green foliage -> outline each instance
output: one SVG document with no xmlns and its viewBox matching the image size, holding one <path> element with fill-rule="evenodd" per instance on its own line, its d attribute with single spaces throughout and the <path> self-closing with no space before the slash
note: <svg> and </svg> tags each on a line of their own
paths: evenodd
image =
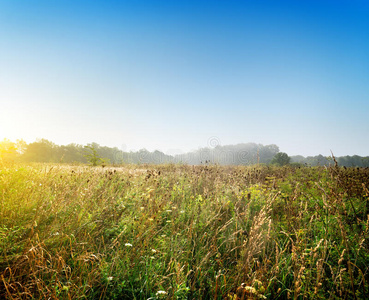
<svg viewBox="0 0 369 300">
<path fill-rule="evenodd" d="M 98 153 L 98 147 L 100 146 L 94 143 L 93 144 L 89 144 L 86 146 L 85 147 L 86 152 L 84 156 L 86 158 L 90 165 L 95 166 L 101 165 L 105 165 L 109 163 L 109 160 L 101 157 Z"/>
<path fill-rule="evenodd" d="M 287 154 L 283 152 L 278 152 L 273 158 L 271 162 L 271 164 L 275 164 L 279 166 L 283 166 L 289 164 L 290 162 L 290 158 Z"/>
<path fill-rule="evenodd" d="M 85 146 L 86 152 L 86 153 L 84 156 L 87 160 L 92 166 L 96 166 L 100 164 L 101 162 L 101 158 L 98 154 L 96 148 L 92 145 L 88 144 L 90 145 Z"/>
</svg>

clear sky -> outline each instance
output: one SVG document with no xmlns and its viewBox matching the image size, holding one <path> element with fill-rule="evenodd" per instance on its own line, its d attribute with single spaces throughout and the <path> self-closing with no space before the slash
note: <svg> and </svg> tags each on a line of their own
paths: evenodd
<svg viewBox="0 0 369 300">
<path fill-rule="evenodd" d="M 331 149 L 336 156 L 359 154 L 369 156 L 369 0 L 311 0 L 279 1 L 275 0 L 173 1 L 158 0 L 146 1 L 81 1 L 77 0 L 13 1 L 0 0 L 0 138 L 21 139 L 31 143 L 38 138 L 45 138 L 59 144 L 96 142 L 105 146 L 115 146 L 123 150 L 158 149 L 168 153 L 184 151 L 207 146 L 213 136 L 223 145 L 252 142 L 277 145 L 290 155 L 329 155 Z"/>
</svg>

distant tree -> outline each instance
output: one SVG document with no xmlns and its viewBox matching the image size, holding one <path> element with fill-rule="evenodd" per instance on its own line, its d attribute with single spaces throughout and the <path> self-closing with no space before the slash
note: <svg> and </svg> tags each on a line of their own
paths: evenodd
<svg viewBox="0 0 369 300">
<path fill-rule="evenodd" d="M 85 149 L 85 154 L 84 156 L 87 160 L 92 166 L 96 166 L 100 164 L 104 163 L 104 161 L 102 157 L 98 154 L 96 145 L 93 143 L 94 144 L 89 144 L 84 147 Z"/>
<path fill-rule="evenodd" d="M 267 146 L 259 145 L 259 149 L 260 163 L 269 163 L 273 158 L 279 151 L 279 147 L 277 145 L 273 144 L 269 145 L 265 145 Z"/>
<path fill-rule="evenodd" d="M 331 162 L 332 164 L 332 160 L 320 154 L 317 156 L 316 157 L 316 165 L 321 166 L 328 166 Z"/>
<path fill-rule="evenodd" d="M 296 156 L 291 156 L 291 163 L 298 163 L 302 164 L 306 163 L 306 158 L 300 155 L 294 155 Z"/>
<path fill-rule="evenodd" d="M 70 163 L 79 162 L 86 163 L 87 161 L 85 157 L 84 158 L 84 154 L 86 154 L 85 148 L 81 145 L 75 144 L 67 144 L 69 145 L 65 145 L 59 146 L 59 148 L 57 151 L 57 155 L 60 162 L 66 163 Z"/>
<path fill-rule="evenodd" d="M 361 166 L 365 167 L 369 167 L 369 157 L 362 157 L 362 162 Z"/>
<path fill-rule="evenodd" d="M 267 164 L 271 163 L 281 165 L 296 163 L 293 166 L 327 166 L 333 164 L 332 157 L 326 157 L 322 155 L 304 157 L 300 155 L 290 157 L 286 154 L 279 151 L 279 147 L 273 144 L 264 146 L 260 144 L 250 143 L 246 143 L 234 145 L 217 146 L 208 148 L 202 148 L 194 151 L 171 156 L 159 151 L 150 152 L 144 149 L 134 152 L 125 152 L 117 148 L 113 148 L 102 146 L 96 143 L 92 143 L 85 146 L 74 144 L 63 145 L 59 146 L 45 139 L 39 139 L 32 143 L 28 144 L 23 140 L 18 140 L 14 143 L 6 139 L 0 142 L 0 161 L 11 161 L 42 162 L 72 163 L 76 162 L 85 163 L 90 163 L 91 165 L 114 164 L 125 162 L 130 164 L 151 163 L 155 164 L 176 162 L 197 165 L 207 162 L 223 165 L 250 165 L 258 163 Z M 350 156 L 335 157 L 339 166 L 354 167 L 369 167 L 369 157 L 363 157 L 356 155 Z"/>
<path fill-rule="evenodd" d="M 55 151 L 59 146 L 56 145 L 50 141 L 49 141 L 45 139 L 40 139 L 36 141 L 36 142 L 28 144 L 22 156 L 24 160 L 28 161 L 37 162 L 56 162 L 56 155 Z"/>
<path fill-rule="evenodd" d="M 280 152 L 276 154 L 271 161 L 271 164 L 275 164 L 281 166 L 282 166 L 286 165 L 290 163 L 290 159 L 291 159 L 287 154 L 283 152 Z"/>
</svg>

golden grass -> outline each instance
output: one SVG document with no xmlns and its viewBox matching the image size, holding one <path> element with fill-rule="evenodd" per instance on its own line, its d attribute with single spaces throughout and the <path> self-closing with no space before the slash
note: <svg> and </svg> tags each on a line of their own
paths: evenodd
<svg viewBox="0 0 369 300">
<path fill-rule="evenodd" d="M 1 204 L 0 209 L 0 297 L 6 299 L 259 299 L 323 299 L 352 298 L 365 299 L 369 292 L 368 280 L 369 252 L 368 184 L 369 173 L 368 169 L 312 168 L 270 167 L 266 166 L 238 167 L 168 165 L 132 165 L 101 167 L 74 166 L 53 164 L 3 165 L 0 171 Z"/>
</svg>

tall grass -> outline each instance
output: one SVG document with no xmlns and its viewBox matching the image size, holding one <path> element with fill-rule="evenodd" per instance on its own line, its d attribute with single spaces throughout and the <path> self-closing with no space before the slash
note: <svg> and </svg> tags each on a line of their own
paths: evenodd
<svg viewBox="0 0 369 300">
<path fill-rule="evenodd" d="M 368 273 L 369 261 L 369 190 L 369 169 L 322 168 L 233 167 L 167 165 L 153 166 L 93 167 L 44 164 L 30 165 L 1 165 L 0 177 L 0 298 L 9 299 L 256 299 L 364 299 L 369 297 Z"/>
</svg>

